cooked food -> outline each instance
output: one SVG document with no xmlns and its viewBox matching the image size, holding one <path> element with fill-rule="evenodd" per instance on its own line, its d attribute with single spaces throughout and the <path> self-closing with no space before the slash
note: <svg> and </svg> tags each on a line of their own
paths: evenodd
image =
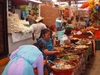
<svg viewBox="0 0 100 75">
<path fill-rule="evenodd" d="M 91 44 L 91 41 L 90 40 L 82 39 L 77 42 L 76 43 L 76 44 L 85 45 Z"/>
<path fill-rule="evenodd" d="M 72 36 L 71 40 L 79 40 L 79 38 L 73 37 Z"/>
<path fill-rule="evenodd" d="M 82 54 L 84 51 L 84 49 L 74 49 L 72 50 L 67 50 L 68 53 L 80 54 Z"/>
<path fill-rule="evenodd" d="M 77 55 L 69 55 L 65 54 L 65 55 L 59 57 L 59 58 L 67 60 L 75 60 L 79 59 L 79 56 Z"/>
<path fill-rule="evenodd" d="M 50 68 L 61 70 L 66 70 L 74 68 L 76 66 L 75 63 L 69 62 L 64 61 L 66 60 L 58 60 L 60 61 L 55 61 L 55 63 L 61 65 L 58 67 L 55 65 L 54 65 Z"/>
<path fill-rule="evenodd" d="M 76 45 L 75 49 L 76 48 L 80 49 L 84 48 L 88 48 L 90 46 L 82 45 Z"/>
<path fill-rule="evenodd" d="M 63 51 L 65 49 L 61 47 L 56 47 L 54 48 L 58 51 Z"/>
<path fill-rule="evenodd" d="M 61 45 L 62 48 L 69 48 L 71 46 L 67 45 Z"/>
</svg>

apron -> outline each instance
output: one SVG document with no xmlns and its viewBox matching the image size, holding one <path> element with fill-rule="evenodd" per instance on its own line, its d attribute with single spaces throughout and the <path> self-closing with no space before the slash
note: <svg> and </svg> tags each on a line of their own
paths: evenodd
<svg viewBox="0 0 100 75">
<path fill-rule="evenodd" d="M 9 67 L 13 64 L 11 63 L 16 63 L 17 64 L 21 62 L 18 62 L 18 59 L 23 58 L 24 62 L 24 65 L 23 68 L 24 66 L 23 70 L 22 75 L 34 75 L 33 69 L 32 65 L 38 57 L 42 54 L 40 50 L 39 51 L 37 47 L 36 49 L 33 45 L 25 45 L 21 46 L 19 50 L 9 62 L 5 68 L 2 74 L 3 75 L 10 75 L 8 74 L 9 72 Z M 34 50 L 35 50 L 35 51 L 34 52 Z M 23 55 L 25 56 L 22 56 Z M 16 67 L 17 67 L 17 66 L 16 65 Z M 19 69 L 20 69 L 20 68 L 19 67 Z"/>
</svg>

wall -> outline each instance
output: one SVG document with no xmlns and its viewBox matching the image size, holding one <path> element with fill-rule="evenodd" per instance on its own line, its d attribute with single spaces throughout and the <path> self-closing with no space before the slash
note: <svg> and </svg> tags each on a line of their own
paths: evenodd
<svg viewBox="0 0 100 75">
<path fill-rule="evenodd" d="M 44 16 L 44 23 L 49 26 L 55 24 L 55 19 L 59 16 L 59 12 L 58 8 L 54 8 L 53 6 L 45 4 L 41 4 L 40 7 L 40 14 L 43 18 Z"/>
</svg>

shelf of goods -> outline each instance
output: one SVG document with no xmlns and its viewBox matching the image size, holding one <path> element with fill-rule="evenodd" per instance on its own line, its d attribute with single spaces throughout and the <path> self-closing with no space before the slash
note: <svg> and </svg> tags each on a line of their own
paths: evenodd
<svg viewBox="0 0 100 75">
<path fill-rule="evenodd" d="M 32 39 L 32 30 L 33 30 L 31 26 L 30 28 L 29 22 L 28 22 L 24 20 L 20 20 L 19 16 L 17 15 L 19 14 L 13 14 L 9 12 L 8 21 L 8 34 L 9 48 L 9 53 L 13 52 L 15 50 L 20 46 L 26 44 L 33 44 L 34 42 Z"/>
</svg>

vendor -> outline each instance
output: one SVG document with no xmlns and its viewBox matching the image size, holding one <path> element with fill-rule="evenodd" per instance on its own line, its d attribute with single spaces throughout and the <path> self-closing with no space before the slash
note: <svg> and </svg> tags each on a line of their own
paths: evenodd
<svg viewBox="0 0 100 75">
<path fill-rule="evenodd" d="M 24 18 L 25 21 L 28 17 L 28 13 L 25 9 L 22 13 L 22 17 Z"/>
<path fill-rule="evenodd" d="M 56 58 L 54 54 L 61 53 L 58 51 L 54 51 L 54 48 L 52 42 L 50 38 L 50 30 L 48 29 L 44 29 L 41 31 L 41 35 L 38 41 L 36 41 L 38 42 L 33 45 L 36 45 L 43 53 L 44 58 L 45 60 L 47 55 L 48 57 L 48 59 L 53 61 L 53 60 L 57 59 Z"/>
<path fill-rule="evenodd" d="M 71 33 L 71 29 L 67 28 L 66 29 L 60 40 L 60 45 L 68 45 L 73 46 L 73 44 L 71 42 L 70 37 Z"/>
<path fill-rule="evenodd" d="M 61 31 L 62 29 L 62 18 L 63 20 L 62 15 L 61 15 L 57 18 L 56 19 L 56 23 L 55 21 L 57 31 Z"/>
<path fill-rule="evenodd" d="M 40 36 L 41 32 L 41 30 L 47 28 L 45 24 L 43 22 L 43 17 L 39 17 L 36 19 L 36 23 L 31 25 L 30 28 L 34 29 L 32 30 L 32 34 L 33 40 L 37 40 Z"/>
<path fill-rule="evenodd" d="M 29 24 L 32 25 L 34 23 L 32 19 L 32 15 L 30 10 L 29 12 L 28 17 Z"/>
</svg>

